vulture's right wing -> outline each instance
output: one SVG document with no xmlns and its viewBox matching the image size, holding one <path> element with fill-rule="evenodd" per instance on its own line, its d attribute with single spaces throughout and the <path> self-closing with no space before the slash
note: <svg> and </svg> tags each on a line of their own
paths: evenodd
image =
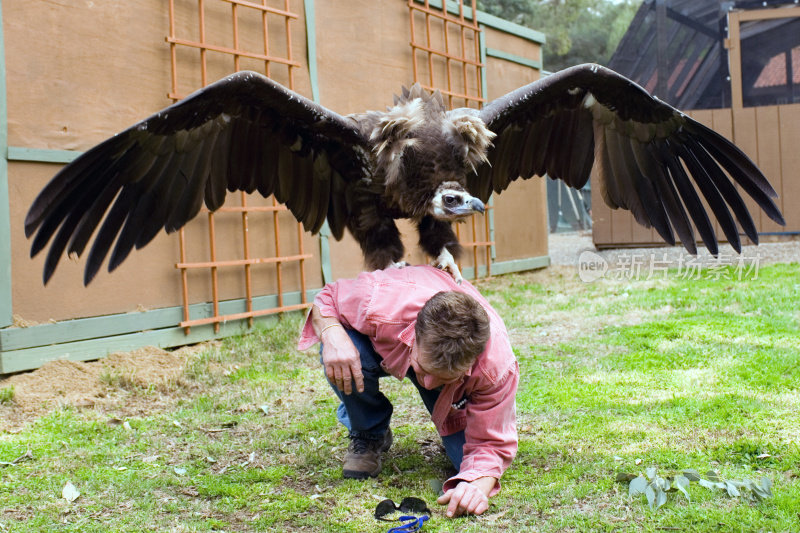
<svg viewBox="0 0 800 533">
<path fill-rule="evenodd" d="M 221 207 L 227 191 L 257 191 L 266 197 L 273 193 L 309 231 L 318 232 L 327 217 L 334 236 L 340 239 L 345 227 L 346 207 L 344 190 L 347 184 L 368 175 L 368 147 L 355 122 L 324 108 L 255 72 L 239 72 L 212 84 L 96 146 L 62 169 L 36 198 L 24 222 L 27 237 L 36 233 L 30 255 L 36 255 L 51 242 L 44 268 L 44 283 L 50 279 L 63 252 L 80 256 L 98 227 L 85 269 L 84 284 L 90 283 L 116 240 L 109 262 L 109 271 L 121 264 L 134 246 L 139 249 L 151 241 L 163 227 L 168 232 L 177 230 L 198 214 L 204 200 L 210 211 Z"/>
<path fill-rule="evenodd" d="M 491 102 L 481 110 L 454 110 L 453 114 L 477 114 L 497 137 L 493 141 L 494 146 L 487 155 L 489 161 L 468 178 L 468 189 L 484 201 L 493 192 L 502 192 L 513 180 L 539 175 L 562 180 L 569 186 L 580 188 L 586 183 L 593 168 L 597 182 L 593 184 L 610 207 L 630 210 L 639 223 L 656 229 L 667 242 L 675 244 L 673 228 L 689 252 L 697 253 L 690 217 L 710 252 L 717 254 L 716 236 L 698 192 L 704 197 L 731 245 L 739 251 L 740 241 L 734 214 L 746 236 L 758 243 L 757 230 L 745 205 L 731 178 L 776 222 L 783 224 L 783 217 L 772 199 L 777 194 L 760 171 L 745 154 L 725 138 L 665 103 L 653 98 L 642 88 L 622 75 L 601 66 L 589 64 L 569 68 L 520 88 Z"/>
</svg>

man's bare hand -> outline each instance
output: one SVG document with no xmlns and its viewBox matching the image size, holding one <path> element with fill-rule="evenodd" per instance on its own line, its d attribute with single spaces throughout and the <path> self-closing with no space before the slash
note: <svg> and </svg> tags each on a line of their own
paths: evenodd
<svg viewBox="0 0 800 533">
<path fill-rule="evenodd" d="M 342 324 L 334 317 L 327 317 L 322 315 L 318 307 L 314 304 L 311 311 L 312 326 L 323 344 L 322 359 L 327 377 L 338 389 L 348 395 L 352 393 L 352 384 L 354 380 L 359 393 L 364 391 L 364 384 L 359 353 Z"/>
<path fill-rule="evenodd" d="M 437 499 L 437 503 L 441 505 L 447 505 L 446 514 L 449 517 L 459 516 L 465 514 L 471 514 L 480 515 L 488 509 L 488 494 L 496 481 L 494 478 L 480 478 L 471 483 L 462 481 L 454 488 L 448 491 Z"/>
<path fill-rule="evenodd" d="M 340 390 L 349 395 L 353 390 L 352 385 L 354 380 L 358 392 L 364 392 L 364 382 L 361 368 L 360 355 L 343 327 L 330 327 L 324 332 L 322 358 L 327 378 Z"/>
</svg>

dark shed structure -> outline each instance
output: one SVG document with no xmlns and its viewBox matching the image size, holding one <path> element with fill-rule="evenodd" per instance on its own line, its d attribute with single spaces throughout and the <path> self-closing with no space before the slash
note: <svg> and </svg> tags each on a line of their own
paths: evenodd
<svg viewBox="0 0 800 533">
<path fill-rule="evenodd" d="M 672 105 L 682 109 L 715 109 L 731 107 L 731 78 L 728 53 L 728 13 L 732 11 L 796 6 L 797 2 L 761 0 L 756 1 L 680 0 L 645 0 L 638 11 L 610 61 L 609 67 L 631 78 Z M 741 31 L 743 103 L 745 107 L 794 103 L 800 102 L 800 17 L 748 21 L 742 24 Z"/>
</svg>

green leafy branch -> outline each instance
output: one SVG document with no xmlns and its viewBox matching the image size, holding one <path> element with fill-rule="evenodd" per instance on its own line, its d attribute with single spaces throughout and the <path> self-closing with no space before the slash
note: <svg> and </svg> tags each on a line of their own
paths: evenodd
<svg viewBox="0 0 800 533">
<path fill-rule="evenodd" d="M 771 488 L 772 482 L 768 477 L 764 477 L 758 482 L 749 479 L 741 480 L 727 480 L 720 478 L 716 472 L 708 471 L 703 478 L 696 469 L 687 469 L 675 476 L 662 477 L 658 475 L 656 467 L 648 467 L 644 475 L 619 472 L 616 477 L 616 482 L 629 483 L 628 493 L 631 498 L 644 494 L 647 499 L 650 509 L 655 511 L 668 502 L 668 493 L 681 493 L 690 502 L 689 486 L 693 482 L 710 490 L 718 490 L 725 491 L 731 498 L 745 498 L 752 502 L 761 501 L 772 496 Z"/>
</svg>

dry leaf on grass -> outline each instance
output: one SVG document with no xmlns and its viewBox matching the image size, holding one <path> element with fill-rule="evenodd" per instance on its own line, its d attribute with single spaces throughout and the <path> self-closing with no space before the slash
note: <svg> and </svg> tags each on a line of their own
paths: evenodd
<svg viewBox="0 0 800 533">
<path fill-rule="evenodd" d="M 62 490 L 62 498 L 70 502 L 74 502 L 81 494 L 79 490 L 69 481 L 65 485 Z"/>
</svg>

